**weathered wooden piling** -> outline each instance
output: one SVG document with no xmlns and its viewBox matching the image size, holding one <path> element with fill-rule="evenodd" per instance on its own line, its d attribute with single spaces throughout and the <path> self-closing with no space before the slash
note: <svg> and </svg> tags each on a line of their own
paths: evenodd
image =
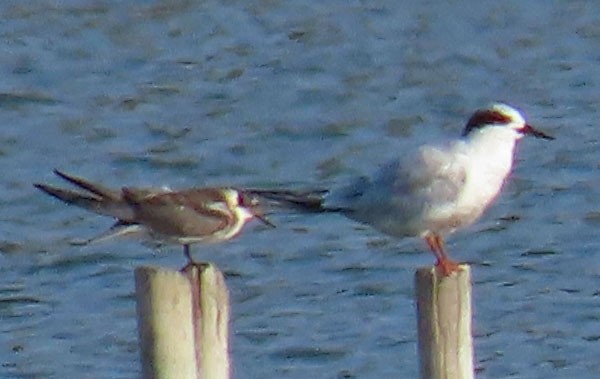
<svg viewBox="0 0 600 379">
<path fill-rule="evenodd" d="M 151 267 L 140 267 L 135 270 L 138 327 L 143 379 L 165 379 L 169 378 L 186 379 L 229 379 L 230 373 L 228 330 L 229 326 L 229 296 L 222 273 L 214 266 L 210 264 L 191 265 L 183 272 Z"/>
<path fill-rule="evenodd" d="M 428 267 L 417 270 L 415 277 L 415 289 L 417 301 L 418 341 L 418 349 L 420 365 L 420 379 L 474 379 L 473 358 L 473 349 L 471 329 L 472 314 L 471 309 L 471 290 L 470 267 L 463 264 L 460 271 L 447 277 L 441 276 L 435 268 Z"/>
</svg>

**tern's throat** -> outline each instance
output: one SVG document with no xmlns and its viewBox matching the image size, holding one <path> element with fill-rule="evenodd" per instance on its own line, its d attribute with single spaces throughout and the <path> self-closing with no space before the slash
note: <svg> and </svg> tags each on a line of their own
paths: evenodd
<svg viewBox="0 0 600 379">
<path fill-rule="evenodd" d="M 469 147 L 469 153 L 472 159 L 480 162 L 489 169 L 498 170 L 498 174 L 505 171 L 505 176 L 510 170 L 512 165 L 515 145 L 520 136 L 517 131 L 504 127 L 488 127 L 470 135 L 468 143 Z"/>
<path fill-rule="evenodd" d="M 505 180 L 512 168 L 515 144 L 518 138 L 517 133 L 513 130 L 501 127 L 488 127 L 469 135 L 467 152 L 468 160 L 468 166 L 467 183 L 463 199 L 474 204 L 488 205 L 495 198 L 500 191 Z"/>
</svg>

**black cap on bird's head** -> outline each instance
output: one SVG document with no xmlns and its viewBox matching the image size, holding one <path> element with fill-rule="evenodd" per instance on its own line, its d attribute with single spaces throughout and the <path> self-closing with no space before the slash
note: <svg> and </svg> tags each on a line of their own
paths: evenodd
<svg viewBox="0 0 600 379">
<path fill-rule="evenodd" d="M 477 110 L 470 118 L 467 123 L 463 132 L 463 136 L 467 136 L 472 132 L 488 126 L 503 126 L 514 130 L 518 132 L 519 137 L 530 135 L 539 138 L 551 140 L 555 138 L 536 129 L 526 122 L 524 118 L 519 111 L 512 107 L 502 103 L 496 103 L 488 108 Z"/>
</svg>

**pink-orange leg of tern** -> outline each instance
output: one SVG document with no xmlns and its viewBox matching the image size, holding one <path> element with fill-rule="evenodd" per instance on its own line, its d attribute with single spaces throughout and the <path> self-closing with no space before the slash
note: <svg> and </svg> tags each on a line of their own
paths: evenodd
<svg viewBox="0 0 600 379">
<path fill-rule="evenodd" d="M 460 268 L 458 263 L 450 259 L 446 250 L 443 238 L 439 235 L 435 233 L 429 233 L 425 236 L 425 240 L 437 259 L 435 264 L 437 268 L 439 268 L 443 276 L 448 276 L 454 272 L 458 272 Z"/>
</svg>

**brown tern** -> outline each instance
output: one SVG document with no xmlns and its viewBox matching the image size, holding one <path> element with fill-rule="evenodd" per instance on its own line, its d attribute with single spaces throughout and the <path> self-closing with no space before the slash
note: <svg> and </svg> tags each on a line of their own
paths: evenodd
<svg viewBox="0 0 600 379">
<path fill-rule="evenodd" d="M 81 178 L 55 170 L 56 175 L 75 186 L 78 190 L 64 189 L 45 184 L 33 184 L 36 188 L 66 203 L 78 206 L 99 214 L 113 217 L 117 220 L 107 233 L 90 241 L 128 234 L 142 234 L 158 239 L 183 245 L 185 255 L 190 263 L 194 262 L 190 254 L 190 244 L 220 242 L 228 240 L 239 234 L 246 223 L 255 218 L 272 227 L 275 227 L 264 215 L 259 204 L 252 194 L 233 188 L 223 187 L 195 188 L 179 191 L 163 189 L 151 189 L 124 187 L 117 190 L 109 189 Z"/>
</svg>

